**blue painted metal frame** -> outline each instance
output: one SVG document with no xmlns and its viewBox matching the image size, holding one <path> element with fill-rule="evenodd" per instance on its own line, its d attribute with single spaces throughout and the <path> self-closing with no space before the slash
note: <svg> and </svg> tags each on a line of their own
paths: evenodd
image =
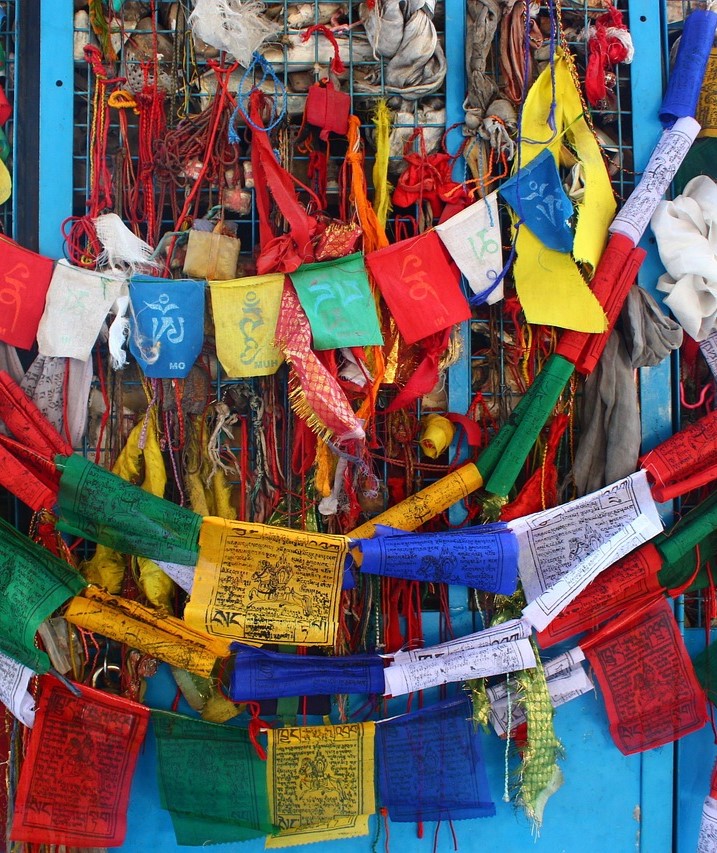
<svg viewBox="0 0 717 853">
<path fill-rule="evenodd" d="M 61 226 L 63 220 L 72 214 L 73 190 L 73 125 L 74 105 L 73 22 L 74 6 L 72 0 L 54 0 L 41 3 L 40 113 L 39 170 L 39 252 L 53 258 L 63 257 Z"/>
<path fill-rule="evenodd" d="M 586 695 L 560 710 L 556 718 L 557 731 L 567 749 L 563 767 L 566 783 L 549 802 L 542 834 L 535 840 L 531 827 L 512 805 L 501 800 L 505 745 L 494 737 L 484 739 L 498 813 L 494 819 L 457 823 L 455 829 L 460 850 L 468 852 L 489 846 L 510 851 L 533 849 L 548 852 L 568 850 L 654 853 L 672 848 L 672 751 L 666 748 L 643 756 L 623 757 L 617 752 L 608 733 L 602 701 Z M 72 213 L 73 75 L 73 0 L 55 0 L 42 3 L 40 183 L 40 251 L 55 258 L 62 255 L 61 222 Z M 633 66 L 633 102 L 642 119 L 634 122 L 636 169 L 643 165 L 659 134 L 658 128 L 641 117 L 655 115 L 659 88 L 655 86 L 654 69 L 661 67 L 661 31 L 654 0 L 630 0 L 631 26 L 638 56 Z M 122 850 L 140 853 L 152 848 L 164 852 L 177 849 L 168 813 L 161 809 L 156 778 L 155 742 L 150 734 L 135 775 L 129 813 L 129 832 Z M 465 0 L 446 0 L 447 114 L 449 124 L 462 118 Z M 643 409 L 648 439 L 652 444 L 669 430 L 672 416 L 663 410 L 665 379 L 653 370 L 643 377 Z M 450 409 L 465 412 L 470 401 L 470 350 L 466 345 L 461 359 L 449 372 Z M 427 825 L 425 840 L 418 840 L 414 825 L 391 824 L 392 849 L 405 853 L 429 847 L 436 825 Z M 166 667 L 161 667 L 159 675 L 148 683 L 147 703 L 153 707 L 168 708 L 175 691 Z M 473 629 L 465 588 L 450 590 L 450 603 L 456 631 L 463 634 Z M 372 850 L 371 837 L 333 843 L 329 849 L 355 853 Z M 264 847 L 262 841 L 222 846 L 231 853 L 254 853 Z M 448 828 L 441 826 L 438 849 L 453 849 Z M 437 614 L 426 614 L 426 631 L 429 637 L 437 635 Z M 646 266 L 641 276 L 644 283 L 656 280 L 652 266 Z M 448 139 L 451 149 L 457 148 L 456 130 Z M 469 324 L 464 324 L 465 341 L 469 340 Z M 458 521 L 460 509 L 453 509 L 453 518 Z M 378 827 L 374 816 L 371 829 Z"/>
</svg>

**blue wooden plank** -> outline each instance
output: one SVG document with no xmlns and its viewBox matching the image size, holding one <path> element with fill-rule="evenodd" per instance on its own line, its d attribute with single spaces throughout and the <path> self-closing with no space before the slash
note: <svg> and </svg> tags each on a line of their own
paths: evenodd
<svg viewBox="0 0 717 853">
<path fill-rule="evenodd" d="M 74 71 L 73 58 L 73 0 L 54 0 L 41 3 L 40 113 L 39 168 L 39 252 L 56 259 L 62 256 L 61 223 L 72 213 L 73 159 L 73 119 L 74 115 L 73 94 Z"/>
<path fill-rule="evenodd" d="M 658 117 L 663 88 L 660 76 L 663 65 L 663 22 L 660 15 L 661 5 L 652 0 L 630 0 L 630 29 L 635 47 L 635 60 L 631 68 L 631 85 L 633 116 L 633 143 L 634 169 L 638 173 L 644 168 L 662 130 Z M 672 837 L 674 747 L 668 746 L 645 753 L 641 758 L 640 795 L 641 830 L 638 848 L 646 853 L 671 849 Z M 650 449 L 672 433 L 671 365 L 669 359 L 657 367 L 641 369 L 640 374 L 643 450 Z M 656 282 L 661 270 L 654 239 L 649 229 L 641 243 L 648 253 L 638 278 L 639 284 L 654 295 Z"/>
</svg>

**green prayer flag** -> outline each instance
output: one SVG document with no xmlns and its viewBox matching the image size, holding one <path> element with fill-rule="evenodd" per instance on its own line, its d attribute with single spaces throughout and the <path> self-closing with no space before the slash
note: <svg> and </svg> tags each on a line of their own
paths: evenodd
<svg viewBox="0 0 717 853">
<path fill-rule="evenodd" d="M 88 539 L 122 553 L 186 565 L 195 565 L 198 553 L 198 535 L 202 517 L 187 509 L 158 497 L 126 481 L 109 471 L 76 454 L 69 457 L 58 456 L 55 461 L 62 473 L 58 498 L 60 520 L 56 528 L 66 533 Z"/>
<path fill-rule="evenodd" d="M 178 844 L 195 846 L 244 840 L 276 833 L 276 828 L 271 824 L 266 781 L 266 765 L 257 755 L 246 730 L 235 726 L 214 724 L 168 712 L 152 711 L 152 720 L 158 748 L 158 776 L 161 805 L 170 812 Z"/>
<path fill-rule="evenodd" d="M 76 570 L 22 534 L 0 519 L 0 650 L 17 661 L 38 673 L 48 672 L 51 664 L 47 654 L 34 646 L 35 635 L 41 623 L 70 598 L 83 590 L 87 584 Z"/>
<path fill-rule="evenodd" d="M 380 329 L 375 301 L 371 291 L 362 253 L 356 253 L 335 260 L 302 265 L 290 275 L 302 307 L 307 315 L 311 329 L 314 349 L 321 350 L 383 344 L 383 339 Z"/>
</svg>

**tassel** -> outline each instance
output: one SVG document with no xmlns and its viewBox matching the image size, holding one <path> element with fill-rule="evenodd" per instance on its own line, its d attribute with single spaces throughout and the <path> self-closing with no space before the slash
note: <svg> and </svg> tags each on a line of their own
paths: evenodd
<svg viewBox="0 0 717 853">
<path fill-rule="evenodd" d="M 375 140 L 376 152 L 372 176 L 375 190 L 374 199 L 374 207 L 378 221 L 382 229 L 385 229 L 388 216 L 391 209 L 390 196 L 392 188 L 388 181 L 388 171 L 390 148 L 391 113 L 385 100 L 380 99 L 373 117 L 375 129 Z"/>
<path fill-rule="evenodd" d="M 116 213 L 108 213 L 96 217 L 92 220 L 96 234 L 103 248 L 97 259 L 97 266 L 123 269 L 128 268 L 133 272 L 143 267 L 159 268 L 160 264 L 152 259 L 153 250 L 151 246 L 139 238 L 125 225 Z"/>
</svg>

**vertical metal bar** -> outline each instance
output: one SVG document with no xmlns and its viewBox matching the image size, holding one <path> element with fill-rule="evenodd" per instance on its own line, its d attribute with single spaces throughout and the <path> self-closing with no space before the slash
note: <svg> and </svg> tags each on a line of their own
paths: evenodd
<svg viewBox="0 0 717 853">
<path fill-rule="evenodd" d="M 38 4 L 40 25 L 39 170 L 39 194 L 38 246 L 40 252 L 54 258 L 62 257 L 61 222 L 72 214 L 73 112 L 73 0 L 54 0 Z"/>
<path fill-rule="evenodd" d="M 40 12 L 40 0 L 20 0 L 16 5 L 16 57 L 13 108 L 15 119 L 13 123 L 14 137 L 12 148 L 15 153 L 13 157 L 13 237 L 25 247 L 38 250 L 38 231 L 39 209 L 38 189 L 39 185 L 39 113 L 40 85 L 37 70 L 40 54 L 40 34 L 36 25 Z M 17 120 L 18 107 L 22 110 L 21 120 Z"/>
<path fill-rule="evenodd" d="M 630 28 L 635 48 L 635 56 L 630 75 L 632 100 L 634 169 L 638 174 L 643 170 L 662 130 L 658 117 L 663 88 L 660 76 L 663 65 L 663 24 L 660 12 L 662 5 L 650 0 L 629 0 Z M 673 813 L 674 746 L 668 745 L 642 754 L 640 784 L 640 850 L 646 852 L 672 849 Z M 670 363 L 668 359 L 659 366 L 640 370 L 640 385 L 643 450 L 648 450 L 670 435 L 672 430 L 672 413 Z M 638 279 L 640 285 L 653 294 L 660 268 L 654 237 L 649 230 L 641 243 L 648 253 Z"/>
</svg>

